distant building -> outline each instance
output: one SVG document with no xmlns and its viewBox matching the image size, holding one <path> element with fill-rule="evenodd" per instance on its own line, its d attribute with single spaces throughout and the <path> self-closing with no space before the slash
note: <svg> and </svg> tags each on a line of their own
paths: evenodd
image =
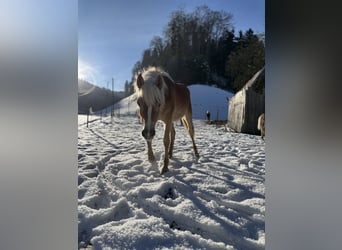
<svg viewBox="0 0 342 250">
<path fill-rule="evenodd" d="M 256 73 L 244 86 L 244 87 L 231 98 L 229 100 L 228 117 L 227 126 L 233 130 L 237 132 L 252 134 L 260 134 L 260 132 L 257 128 L 258 118 L 261 114 L 265 112 L 265 95 L 256 93 L 253 89 L 252 86 L 256 81 L 261 74 L 264 73 L 264 67 Z"/>
</svg>

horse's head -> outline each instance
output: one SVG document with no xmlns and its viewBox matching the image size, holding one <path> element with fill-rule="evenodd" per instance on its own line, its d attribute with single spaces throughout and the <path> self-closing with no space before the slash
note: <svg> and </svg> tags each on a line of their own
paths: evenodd
<svg viewBox="0 0 342 250">
<path fill-rule="evenodd" d="M 159 113 L 161 108 L 165 101 L 165 97 L 163 91 L 162 91 L 164 83 L 161 74 L 154 78 L 150 78 L 145 82 L 143 77 L 140 73 L 137 78 L 136 85 L 138 89 L 138 94 L 137 103 L 139 107 L 138 113 L 144 125 L 142 132 L 142 136 L 148 141 L 152 140 L 155 134 L 155 125 L 159 117 Z"/>
</svg>

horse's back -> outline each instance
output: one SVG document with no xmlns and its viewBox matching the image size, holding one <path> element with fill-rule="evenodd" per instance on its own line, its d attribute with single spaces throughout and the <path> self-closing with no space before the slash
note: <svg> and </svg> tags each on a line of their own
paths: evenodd
<svg viewBox="0 0 342 250">
<path fill-rule="evenodd" d="M 190 92 L 187 86 L 181 83 L 174 83 L 176 92 L 177 92 L 177 95 L 180 99 L 185 100 L 190 100 Z"/>
<path fill-rule="evenodd" d="M 184 116 L 186 114 L 192 114 L 191 104 L 190 97 L 190 92 L 187 86 L 183 84 L 179 83 L 176 83 L 164 76 L 164 80 L 167 85 L 168 89 L 167 104 L 171 109 L 172 107 L 172 120 L 177 120 Z"/>
<path fill-rule="evenodd" d="M 163 78 L 167 86 L 168 90 L 168 99 L 179 103 L 186 102 L 189 100 L 190 100 L 190 92 L 187 86 L 181 83 L 176 83 L 167 77 L 164 76 Z"/>
</svg>

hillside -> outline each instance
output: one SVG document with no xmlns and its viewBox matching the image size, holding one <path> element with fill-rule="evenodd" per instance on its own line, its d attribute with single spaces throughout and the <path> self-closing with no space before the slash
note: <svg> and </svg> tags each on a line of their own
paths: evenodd
<svg viewBox="0 0 342 250">
<path fill-rule="evenodd" d="M 91 106 L 93 111 L 100 110 L 113 104 L 113 100 L 116 102 L 124 97 L 124 91 L 116 92 L 114 90 L 114 98 L 112 91 L 104 88 L 100 88 L 86 81 L 79 79 L 78 82 L 78 114 L 82 114 L 86 113 Z"/>
</svg>

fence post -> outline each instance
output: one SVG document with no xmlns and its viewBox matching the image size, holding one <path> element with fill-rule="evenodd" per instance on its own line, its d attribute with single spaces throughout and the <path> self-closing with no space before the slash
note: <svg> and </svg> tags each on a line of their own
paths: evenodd
<svg viewBox="0 0 342 250">
<path fill-rule="evenodd" d="M 87 127 L 88 129 L 89 117 L 89 110 L 88 108 L 87 115 Z"/>
</svg>

